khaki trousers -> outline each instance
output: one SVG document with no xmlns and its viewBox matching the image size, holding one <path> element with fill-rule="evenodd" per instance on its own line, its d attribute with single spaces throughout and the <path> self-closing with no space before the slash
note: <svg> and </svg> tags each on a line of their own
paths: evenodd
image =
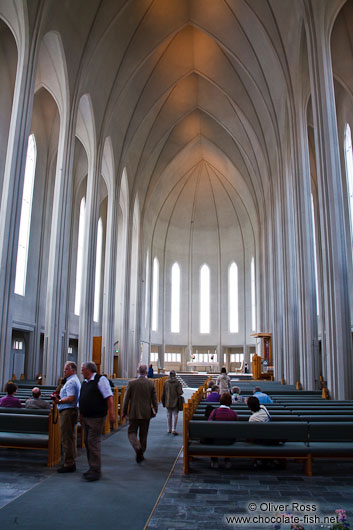
<svg viewBox="0 0 353 530">
<path fill-rule="evenodd" d="M 89 471 L 96 474 L 101 474 L 101 440 L 106 417 L 93 418 L 85 417 L 81 417 L 81 422 L 83 426 L 84 430 L 85 443 L 87 456 L 89 467 Z"/>
<path fill-rule="evenodd" d="M 63 456 L 63 465 L 66 467 L 72 467 L 75 463 L 75 457 L 76 453 L 74 432 L 77 421 L 78 415 L 78 410 L 75 406 L 75 408 L 69 408 L 65 409 L 60 412 L 60 417 L 61 441 Z"/>
</svg>

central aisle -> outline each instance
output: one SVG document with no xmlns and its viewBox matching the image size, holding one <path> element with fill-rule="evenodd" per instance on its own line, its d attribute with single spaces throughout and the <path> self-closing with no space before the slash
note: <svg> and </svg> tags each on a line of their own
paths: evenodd
<svg viewBox="0 0 353 530">
<path fill-rule="evenodd" d="M 151 421 L 145 460 L 138 465 L 135 460 L 135 454 L 127 438 L 127 425 L 116 433 L 104 440 L 102 444 L 102 480 L 95 482 L 85 482 L 81 474 L 87 470 L 87 462 L 85 453 L 77 459 L 77 472 L 70 474 L 59 474 L 55 473 L 27 492 L 5 506 L 0 511 L 0 527 L 5 530 L 61 530 L 68 528 L 91 530 L 139 530 L 143 529 L 165 483 L 182 445 L 182 413 L 180 413 L 178 427 L 179 437 L 167 433 L 166 410 L 159 404 L 159 414 Z"/>
</svg>

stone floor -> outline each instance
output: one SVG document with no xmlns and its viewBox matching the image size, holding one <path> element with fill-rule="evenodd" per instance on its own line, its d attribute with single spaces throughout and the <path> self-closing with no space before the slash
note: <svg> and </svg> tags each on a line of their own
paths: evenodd
<svg viewBox="0 0 353 530">
<path fill-rule="evenodd" d="M 230 529 L 245 530 L 275 529 L 276 520 L 263 518 L 276 518 L 280 513 L 300 517 L 304 530 L 315 530 L 332 526 L 324 516 L 335 516 L 335 509 L 345 509 L 353 527 L 353 462 L 336 462 L 318 461 L 313 463 L 313 477 L 305 477 L 301 463 L 290 462 L 285 470 L 269 469 L 254 469 L 250 460 L 233 462 L 231 470 L 225 469 L 221 462 L 218 470 L 211 469 L 208 459 L 200 459 L 192 461 L 190 475 L 184 476 L 182 470 L 182 457 L 180 457 L 149 522 L 147 529 L 196 529 L 211 530 Z M 226 521 L 226 516 L 248 516 L 257 518 L 244 522 Z M 290 525 L 282 522 L 281 529 L 289 529 Z"/>
<path fill-rule="evenodd" d="M 13 500 L 29 490 L 54 473 L 56 469 L 46 468 L 46 454 L 41 451 L 24 451 L 13 449 L 1 449 L 0 456 L 0 509 Z"/>
</svg>

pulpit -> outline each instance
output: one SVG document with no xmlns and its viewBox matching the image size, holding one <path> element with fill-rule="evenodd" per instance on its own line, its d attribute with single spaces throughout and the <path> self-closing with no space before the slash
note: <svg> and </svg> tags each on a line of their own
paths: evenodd
<svg viewBox="0 0 353 530">
<path fill-rule="evenodd" d="M 272 343 L 272 333 L 268 332 L 257 332 L 250 335 L 261 340 L 261 357 L 257 356 L 260 362 L 260 369 L 259 376 L 255 377 L 254 369 L 253 374 L 255 379 L 273 379 L 273 366 Z M 266 371 L 261 368 L 261 364 L 267 367 Z M 258 371 L 258 366 L 256 368 Z"/>
</svg>

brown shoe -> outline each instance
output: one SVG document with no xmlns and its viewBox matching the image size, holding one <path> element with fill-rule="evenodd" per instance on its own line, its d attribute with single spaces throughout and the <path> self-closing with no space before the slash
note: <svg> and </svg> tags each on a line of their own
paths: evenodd
<svg viewBox="0 0 353 530">
<path fill-rule="evenodd" d="M 74 464 L 71 466 L 63 466 L 58 469 L 57 470 L 58 473 L 68 473 L 75 472 L 76 470 L 76 465 Z"/>
<path fill-rule="evenodd" d="M 138 450 L 137 452 L 136 450 L 136 462 L 139 463 L 143 461 L 144 459 L 143 451 L 142 450 Z"/>
</svg>

